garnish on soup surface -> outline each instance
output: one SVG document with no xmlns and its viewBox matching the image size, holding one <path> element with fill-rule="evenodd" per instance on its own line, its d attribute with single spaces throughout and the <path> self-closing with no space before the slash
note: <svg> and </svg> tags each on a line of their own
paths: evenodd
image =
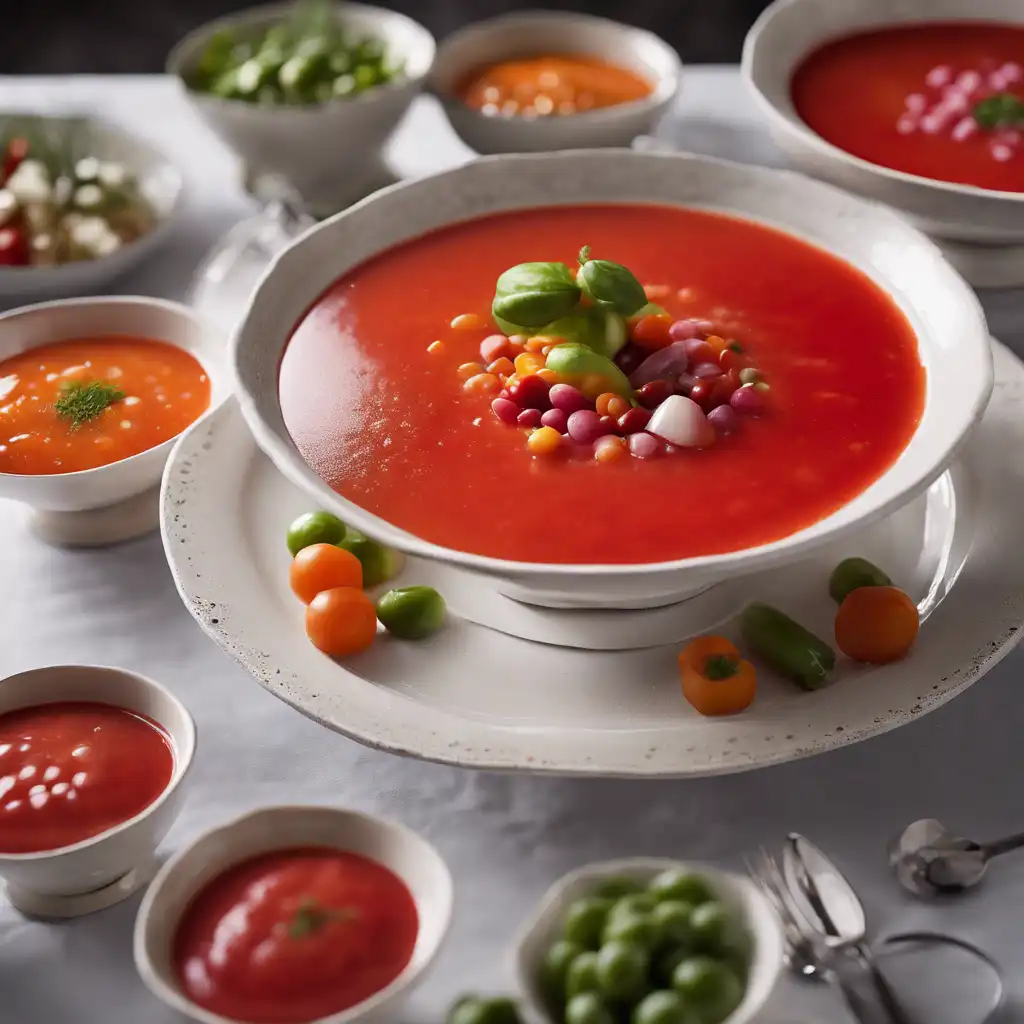
<svg viewBox="0 0 1024 1024">
<path fill-rule="evenodd" d="M 0 714 L 0 853 L 18 854 L 57 849 L 88 839 L 136 816 L 158 798 L 171 780 L 174 761 L 169 740 L 159 726 L 134 712 L 101 703 L 69 702 L 34 706 Z"/>
<path fill-rule="evenodd" d="M 297 326 L 282 358 L 279 385 L 284 420 L 301 454 L 316 472 L 342 495 L 413 534 L 455 549 L 520 561 L 575 563 L 648 562 L 730 551 L 776 540 L 817 521 L 856 496 L 892 464 L 915 431 L 923 408 L 924 376 L 912 328 L 893 301 L 861 272 L 792 236 L 735 217 L 678 208 L 624 205 L 561 207 L 503 214 L 447 228 L 391 250 L 346 274 L 317 301 Z M 581 241 L 631 273 L 658 307 L 635 310 L 628 345 L 612 331 L 583 331 L 573 343 L 544 344 L 522 371 L 498 348 L 509 342 L 502 312 L 544 323 L 547 316 L 571 316 L 584 290 L 572 273 L 525 314 L 496 283 L 509 269 L 539 258 L 575 265 Z M 491 410 L 502 375 L 536 383 L 548 403 L 566 365 L 550 357 L 564 348 L 572 355 L 599 358 L 627 383 L 623 394 L 604 384 L 587 399 L 616 425 L 598 444 L 621 449 L 615 457 L 597 455 L 594 445 L 551 429 L 560 451 L 541 452 L 527 442 L 543 434 L 544 422 L 520 434 Z M 637 422 L 649 412 L 642 389 L 652 386 L 653 419 L 671 396 L 687 400 L 705 420 L 699 446 L 664 457 L 666 443 Z M 670 352 L 673 331 L 686 333 L 687 370 L 663 365 L 639 390 L 629 380 L 649 357 Z M 721 383 L 756 367 L 758 377 L 734 392 L 764 395 L 757 410 L 737 410 Z M 453 368 L 475 363 L 496 380 L 471 389 Z M 636 435 L 654 448 L 627 458 L 622 444 Z M 736 412 L 734 423 L 715 424 L 718 408 Z M 585 313 L 620 315 L 590 302 Z M 695 380 L 690 359 L 709 375 Z M 487 358 L 512 362 L 489 371 Z M 503 332 L 495 337 L 494 302 Z"/>
<path fill-rule="evenodd" d="M 531 117 L 575 114 L 644 99 L 652 93 L 653 85 L 635 72 L 594 57 L 582 55 L 546 55 L 499 62 L 469 76 L 458 92 L 467 105 L 490 115 Z"/>
<path fill-rule="evenodd" d="M 204 369 L 192 355 L 168 343 L 146 339 L 111 337 L 63 342 L 28 350 L 0 363 L 0 473 L 40 475 L 79 471 L 106 465 L 153 448 L 181 432 L 208 408 L 211 385 Z"/>
<path fill-rule="evenodd" d="M 828 43 L 815 51 L 797 68 L 792 81 L 792 98 L 799 116 L 822 138 L 853 155 L 885 167 L 928 178 L 1011 192 L 1024 192 L 1024 26 L 991 22 L 955 22 L 902 25 L 862 32 Z"/>
<path fill-rule="evenodd" d="M 341 1012 L 363 1001 L 393 982 L 411 960 L 419 927 L 416 905 L 406 885 L 385 866 L 353 853 L 320 847 L 271 852 L 232 867 L 201 890 L 185 911 L 175 936 L 173 956 L 180 984 L 191 1001 L 226 1018 L 258 1024 L 299 1024 Z"/>
</svg>

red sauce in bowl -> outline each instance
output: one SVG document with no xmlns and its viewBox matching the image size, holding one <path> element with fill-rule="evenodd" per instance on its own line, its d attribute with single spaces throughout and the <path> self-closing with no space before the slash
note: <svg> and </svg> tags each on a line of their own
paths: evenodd
<svg viewBox="0 0 1024 1024">
<path fill-rule="evenodd" d="M 609 205 L 519 211 L 458 224 L 390 250 L 348 273 L 315 302 L 293 332 L 280 364 L 279 391 L 284 421 L 303 458 L 327 484 L 355 503 L 419 537 L 457 550 L 521 561 L 582 564 L 652 562 L 733 551 L 777 540 L 818 521 L 855 497 L 892 465 L 914 433 L 923 411 L 925 377 L 912 327 L 892 299 L 863 273 L 819 248 L 763 225 L 715 213 L 654 205 Z M 708 317 L 741 342 L 772 387 L 772 411 L 710 447 L 656 459 L 624 459 L 612 464 L 533 457 L 525 448 L 525 433 L 496 420 L 487 400 L 466 392 L 453 368 L 479 358 L 497 277 L 509 267 L 530 260 L 562 260 L 572 265 L 582 244 L 669 293 L 656 299 L 675 317 Z M 456 314 L 476 314 L 479 331 L 449 328 Z M 446 346 L 443 359 L 426 351 L 436 338 Z"/>
<path fill-rule="evenodd" d="M 130 710 L 94 702 L 62 702 L 24 708 L 0 715 L 0 854 L 22 854 L 53 850 L 83 841 L 135 817 L 159 797 L 171 780 L 175 763 L 169 738 L 155 722 Z"/>
<path fill-rule="evenodd" d="M 790 88 L 797 113 L 822 138 L 847 152 L 877 165 L 927 178 L 1004 191 L 1024 192 L 1024 123 L 985 128 L 972 115 L 978 104 L 993 96 L 1010 96 L 1024 102 L 1024 25 L 967 21 L 900 25 L 856 33 L 828 43 L 811 53 L 795 71 Z"/>
<path fill-rule="evenodd" d="M 279 850 L 236 865 L 207 885 L 188 906 L 177 929 L 173 956 L 181 989 L 194 1003 L 222 1016 L 255 1024 L 301 1024 L 351 1008 L 386 987 L 400 975 L 412 957 L 419 926 L 415 902 L 403 882 L 382 864 L 352 853 L 323 848 Z"/>
</svg>

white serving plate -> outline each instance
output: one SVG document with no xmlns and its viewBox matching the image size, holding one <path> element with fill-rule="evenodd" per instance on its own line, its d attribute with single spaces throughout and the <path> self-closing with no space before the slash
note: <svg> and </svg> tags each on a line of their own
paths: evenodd
<svg viewBox="0 0 1024 1024">
<path fill-rule="evenodd" d="M 256 448 L 233 402 L 183 436 L 170 459 L 162 495 L 162 529 L 168 562 L 185 603 L 205 631 L 268 690 L 327 727 L 387 751 L 473 768 L 616 776 L 688 776 L 744 770 L 817 753 L 905 724 L 965 690 L 1014 646 L 1024 614 L 1024 469 L 1016 455 L 1024 441 L 1024 366 L 997 344 L 995 397 L 964 457 L 969 468 L 963 499 L 955 486 L 954 514 L 976 501 L 978 529 L 968 556 L 930 543 L 918 517 L 916 539 L 886 522 L 813 560 L 771 574 L 765 594 L 827 636 L 832 612 L 824 596 L 827 573 L 838 558 L 860 550 L 884 563 L 931 611 L 911 660 L 881 669 L 857 669 L 845 663 L 832 686 L 810 695 L 763 673 L 760 696 L 747 714 L 715 722 L 698 717 L 679 696 L 675 645 L 632 651 L 586 652 L 525 641 L 457 618 L 432 640 L 415 644 L 384 639 L 368 652 L 341 665 L 318 653 L 304 637 L 301 607 L 288 590 L 285 532 L 291 517 L 313 506 L 302 490 L 285 480 Z M 402 579 L 419 583 L 413 560 Z"/>
<path fill-rule="evenodd" d="M 478 572 L 504 595 L 545 607 L 648 608 L 681 600 L 711 583 L 789 562 L 891 513 L 923 491 L 945 470 L 984 410 L 991 388 L 991 356 L 983 313 L 975 295 L 927 239 L 894 213 L 793 173 L 739 165 L 690 155 L 601 150 L 480 159 L 455 170 L 393 187 L 310 229 L 272 261 L 232 339 L 230 358 L 241 409 L 257 441 L 285 476 L 305 490 L 310 501 L 332 511 L 373 538 L 407 553 Z M 439 227 L 493 212 L 579 203 L 640 202 L 714 209 L 772 225 L 821 247 L 861 269 L 893 297 L 914 327 L 927 376 L 925 407 L 919 427 L 898 459 L 871 485 L 837 511 L 806 528 L 774 542 L 729 553 L 647 564 L 544 565 L 485 557 L 430 543 L 355 505 L 328 487 L 301 458 L 283 422 L 277 387 L 279 360 L 295 325 L 316 298 L 343 273 L 383 250 Z"/>
</svg>

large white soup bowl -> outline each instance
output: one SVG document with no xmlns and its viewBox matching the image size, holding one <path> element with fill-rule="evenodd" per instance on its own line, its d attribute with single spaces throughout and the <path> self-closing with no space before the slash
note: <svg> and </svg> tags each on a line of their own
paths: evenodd
<svg viewBox="0 0 1024 1024">
<path fill-rule="evenodd" d="M 244 320 L 233 337 L 230 356 L 242 411 L 259 445 L 286 477 L 307 491 L 311 500 L 375 539 L 413 555 L 442 561 L 492 578 L 500 592 L 524 601 L 552 607 L 638 607 L 670 604 L 720 580 L 791 561 L 814 548 L 884 516 L 914 498 L 943 472 L 984 410 L 992 385 L 991 357 L 985 318 L 973 293 L 926 237 L 892 212 L 796 174 L 736 165 L 689 155 L 619 151 L 580 151 L 486 158 L 444 174 L 390 188 L 310 230 L 275 260 L 258 286 Z M 285 426 L 278 398 L 278 365 L 294 326 L 317 297 L 342 274 L 383 250 L 451 223 L 501 211 L 547 206 L 627 202 L 703 207 L 732 213 L 781 228 L 853 263 L 892 295 L 915 329 L 927 375 L 926 404 L 920 426 L 895 464 L 856 498 L 821 521 L 776 542 L 725 554 L 654 563 L 603 565 L 532 564 L 485 557 L 436 545 L 394 526 L 338 495 L 302 460 Z"/>
</svg>

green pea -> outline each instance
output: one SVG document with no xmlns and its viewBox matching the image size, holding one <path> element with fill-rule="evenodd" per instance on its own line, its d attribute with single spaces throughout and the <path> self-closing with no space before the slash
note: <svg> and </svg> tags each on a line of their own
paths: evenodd
<svg viewBox="0 0 1024 1024">
<path fill-rule="evenodd" d="M 651 919 L 655 932 L 658 944 L 663 947 L 682 947 L 692 940 L 692 918 L 694 907 L 689 903 L 673 900 L 668 900 L 657 905 L 651 915 Z"/>
<path fill-rule="evenodd" d="M 603 897 L 588 897 L 572 903 L 567 910 L 563 931 L 564 937 L 586 949 L 597 949 L 601 942 L 601 936 L 606 924 L 613 902 Z"/>
<path fill-rule="evenodd" d="M 624 876 L 611 876 L 604 879 L 598 886 L 596 890 L 596 895 L 618 900 L 625 896 L 643 892 L 643 884 L 635 879 Z"/>
<path fill-rule="evenodd" d="M 829 580 L 829 594 L 836 603 L 841 604 L 849 593 L 862 587 L 891 586 L 892 581 L 887 574 L 867 560 L 859 557 L 851 557 L 843 560 L 834 569 Z"/>
<path fill-rule="evenodd" d="M 704 956 L 699 956 L 682 961 L 675 970 L 672 982 L 674 990 L 698 1012 L 702 1024 L 720 1024 L 730 1016 L 743 1001 L 744 988 L 736 974 L 723 962 Z"/>
<path fill-rule="evenodd" d="M 583 292 L 596 306 L 605 307 L 625 317 L 631 316 L 647 304 L 647 297 L 641 284 L 626 266 L 607 260 L 589 259 L 589 247 L 585 247 L 580 254 L 580 267 L 576 279 Z"/>
<path fill-rule="evenodd" d="M 733 927 L 732 916 L 723 904 L 715 902 L 708 902 L 697 907 L 691 916 L 691 940 L 694 947 L 698 952 L 713 955 L 719 955 L 725 952 L 728 947 Z"/>
<path fill-rule="evenodd" d="M 630 1024 L 701 1024 L 700 1018 L 687 1004 L 679 994 L 673 991 L 658 990 L 650 993 L 635 1007 L 631 1015 Z"/>
<path fill-rule="evenodd" d="M 532 262 L 518 265 L 507 270 L 498 278 L 492 309 L 494 316 L 515 325 L 531 328 L 536 328 L 566 315 L 576 307 L 580 298 L 580 290 L 569 268 L 563 263 Z"/>
<path fill-rule="evenodd" d="M 554 943 L 547 952 L 541 966 L 540 975 L 541 986 L 549 1000 L 559 1004 L 564 1000 L 565 988 L 567 973 L 573 961 L 585 951 L 582 947 L 566 940 L 559 940 Z"/>
<path fill-rule="evenodd" d="M 706 880 L 700 875 L 681 869 L 667 869 L 656 876 L 649 885 L 649 891 L 660 901 L 666 900 L 683 902 L 695 907 L 715 899 L 714 891 Z"/>
<path fill-rule="evenodd" d="M 600 992 L 600 987 L 597 968 L 597 952 L 587 951 L 574 959 L 570 965 L 565 980 L 565 990 L 566 998 L 571 1000 L 574 996 L 587 992 Z"/>
<path fill-rule="evenodd" d="M 630 915 L 646 915 L 651 913 L 657 905 L 657 901 L 651 893 L 645 892 L 636 892 L 627 895 L 616 901 L 611 910 L 611 916 Z"/>
<path fill-rule="evenodd" d="M 359 559 L 363 570 L 363 585 L 366 590 L 379 585 L 396 576 L 404 564 L 404 557 L 398 552 L 387 548 L 349 527 L 338 546 L 348 550 Z"/>
<path fill-rule="evenodd" d="M 400 638 L 413 640 L 426 638 L 441 628 L 445 620 L 446 608 L 444 600 L 435 589 L 427 586 L 414 586 L 389 590 L 379 598 L 376 605 L 377 617 L 389 632 Z"/>
<path fill-rule="evenodd" d="M 619 941 L 612 941 L 605 944 L 597 954 L 597 975 L 602 994 L 609 1000 L 620 1002 L 636 1001 L 642 997 L 648 986 L 649 956 L 644 948 Z"/>
<path fill-rule="evenodd" d="M 655 980 L 666 987 L 671 987 L 674 973 L 679 964 L 695 955 L 693 950 L 688 944 L 683 946 L 670 949 L 661 954 L 657 959 L 654 966 L 653 973 Z"/>
<path fill-rule="evenodd" d="M 587 992 L 575 996 L 567 1004 L 564 1017 L 565 1024 L 616 1024 L 614 1015 L 597 993 Z"/>
<path fill-rule="evenodd" d="M 756 369 L 752 367 L 745 367 L 739 371 L 739 379 L 741 384 L 747 384 L 756 385 L 761 379 L 760 372 Z"/>
<path fill-rule="evenodd" d="M 466 995 L 457 1000 L 449 1011 L 446 1024 L 522 1024 L 517 1005 L 513 1000 L 503 997 L 483 998 L 471 995 Z"/>
<path fill-rule="evenodd" d="M 335 516 L 325 511 L 319 511 L 302 514 L 290 524 L 287 534 L 287 546 L 290 553 L 294 556 L 305 547 L 318 543 L 339 544 L 346 536 L 346 525 Z"/>
<path fill-rule="evenodd" d="M 374 65 L 366 64 L 362 64 L 355 67 L 353 74 L 355 79 L 357 90 L 362 91 L 371 88 L 375 85 L 380 84 L 383 78 L 378 67 Z"/>
<path fill-rule="evenodd" d="M 647 915 L 632 913 L 613 913 L 609 918 L 602 935 L 602 943 L 619 942 L 641 946 L 649 950 L 656 946 L 657 935 L 652 918 Z"/>
<path fill-rule="evenodd" d="M 741 616 L 741 631 L 744 642 L 751 651 L 778 673 L 792 680 L 802 689 L 810 691 L 819 689 L 826 683 L 835 663 L 835 654 L 830 646 L 781 611 L 760 602 L 756 602 L 747 606 Z"/>
</svg>

